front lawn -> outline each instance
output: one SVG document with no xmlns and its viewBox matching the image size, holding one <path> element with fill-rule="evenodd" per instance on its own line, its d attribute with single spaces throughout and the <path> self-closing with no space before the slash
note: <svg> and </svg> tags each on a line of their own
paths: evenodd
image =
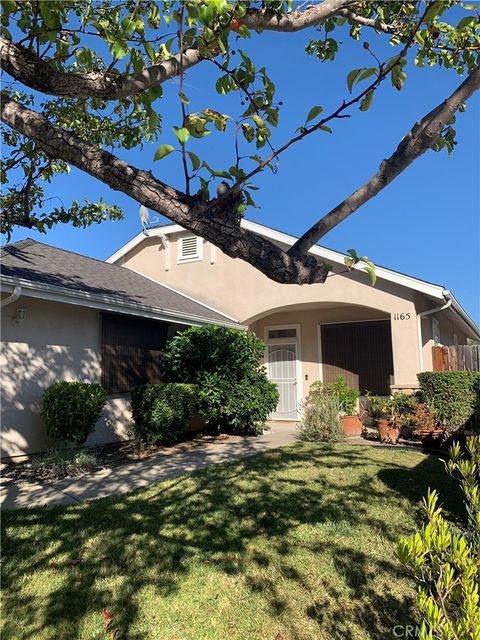
<svg viewBox="0 0 480 640">
<path fill-rule="evenodd" d="M 438 488 L 447 508 L 458 517 L 462 498 L 438 459 L 410 451 L 359 446 L 300 444 L 233 463 L 213 467 L 127 495 L 74 506 L 4 512 L 3 517 L 3 639 L 41 639 L 216 640 L 337 640 L 394 639 L 394 626 L 412 624 L 415 619 L 414 594 L 410 580 L 404 576 L 394 555 L 398 536 L 411 532 L 421 521 L 418 503 L 429 485 Z M 110 625 L 105 629 L 103 611 L 112 613 Z"/>
</svg>

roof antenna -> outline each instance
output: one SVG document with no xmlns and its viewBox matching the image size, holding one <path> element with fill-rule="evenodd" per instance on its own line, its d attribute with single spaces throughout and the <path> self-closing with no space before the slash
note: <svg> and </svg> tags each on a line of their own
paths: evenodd
<svg viewBox="0 0 480 640">
<path fill-rule="evenodd" d="M 139 215 L 143 230 L 143 233 L 147 236 L 149 235 L 147 225 L 156 223 L 159 221 L 159 217 L 156 217 L 152 220 L 150 220 L 150 215 L 148 210 L 142 203 L 139 208 Z"/>
</svg>

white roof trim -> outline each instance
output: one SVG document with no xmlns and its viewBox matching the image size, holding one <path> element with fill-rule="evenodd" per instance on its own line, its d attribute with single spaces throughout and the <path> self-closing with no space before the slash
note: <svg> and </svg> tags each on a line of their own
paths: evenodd
<svg viewBox="0 0 480 640">
<path fill-rule="evenodd" d="M 1 290 L 7 291 L 14 286 L 22 286 L 21 296 L 30 297 L 107 311 L 138 316 L 180 324 L 191 325 L 220 324 L 240 328 L 244 328 L 236 322 L 225 322 L 191 314 L 153 307 L 133 302 L 126 302 L 113 296 L 95 295 L 81 291 L 73 291 L 69 288 L 30 281 L 2 274 Z M 177 293 L 174 289 L 169 288 Z"/>
<path fill-rule="evenodd" d="M 442 301 L 452 296 L 452 307 L 462 318 L 478 338 L 480 338 L 480 329 L 464 310 L 448 289 L 440 285 L 433 284 L 383 267 L 376 266 L 375 271 L 378 279 L 382 279 L 417 291 L 421 293 Z M 150 229 L 147 236 L 142 231 L 105 260 L 109 263 L 115 263 L 143 241 L 147 237 L 164 236 L 185 231 L 180 225 L 171 223 Z M 249 220 L 244 219 L 240 222 L 242 227 L 259 235 L 287 245 L 293 245 L 298 238 L 288 234 Z M 340 252 L 320 246 L 314 245 L 309 252 L 317 255 L 327 262 L 342 264 L 346 255 Z M 355 269 L 362 269 L 361 265 L 357 265 Z"/>
</svg>

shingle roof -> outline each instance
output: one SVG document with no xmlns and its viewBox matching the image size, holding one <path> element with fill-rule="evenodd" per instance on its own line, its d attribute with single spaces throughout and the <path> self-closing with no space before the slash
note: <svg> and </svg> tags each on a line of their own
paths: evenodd
<svg viewBox="0 0 480 640">
<path fill-rule="evenodd" d="M 158 310 L 196 316 L 208 321 L 232 324 L 232 319 L 178 292 L 151 280 L 126 268 L 55 247 L 28 238 L 8 245 L 1 248 L 1 274 L 36 283 L 65 288 L 72 292 L 85 293 L 96 296 L 107 296 L 116 300 L 120 304 L 131 303 L 143 305 Z"/>
</svg>

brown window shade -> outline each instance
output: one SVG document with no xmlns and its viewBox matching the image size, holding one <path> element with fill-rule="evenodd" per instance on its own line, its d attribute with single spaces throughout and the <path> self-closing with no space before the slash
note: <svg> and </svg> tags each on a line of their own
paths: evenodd
<svg viewBox="0 0 480 640">
<path fill-rule="evenodd" d="M 365 322 L 327 325 L 321 325 L 321 339 L 323 370 L 323 378 L 326 383 L 333 382 L 338 375 L 343 376 L 347 384 L 363 393 L 367 391 L 380 395 L 390 395 L 390 386 L 393 382 L 393 363 L 390 321 L 378 321 L 374 322 Z"/>
<path fill-rule="evenodd" d="M 162 352 L 166 345 L 168 324 L 156 321 L 133 317 L 108 314 L 102 314 L 102 383 L 107 393 L 111 394 L 127 392 L 135 386 L 148 382 L 156 383 L 161 381 L 160 361 Z"/>
</svg>

